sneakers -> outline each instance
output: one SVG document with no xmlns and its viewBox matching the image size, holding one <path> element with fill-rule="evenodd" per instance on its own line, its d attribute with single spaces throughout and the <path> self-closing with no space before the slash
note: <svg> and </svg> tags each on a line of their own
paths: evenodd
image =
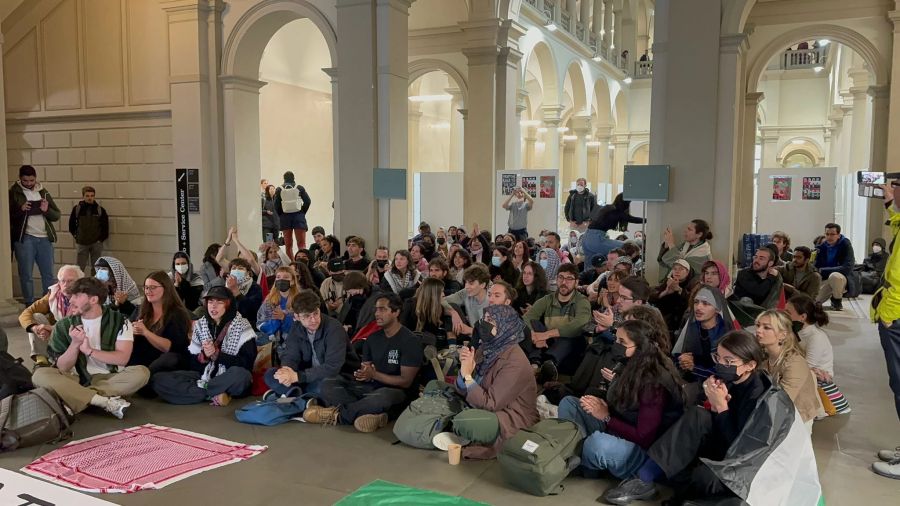
<svg viewBox="0 0 900 506">
<path fill-rule="evenodd" d="M 607 490 L 600 499 L 608 504 L 619 505 L 627 505 L 634 501 L 652 499 L 656 496 L 657 492 L 654 482 L 645 482 L 636 477 L 623 481 L 617 486 Z"/>
<path fill-rule="evenodd" d="M 32 372 L 36 371 L 39 368 L 46 367 L 50 367 L 53 365 L 46 356 L 41 355 L 37 355 L 33 357 L 34 365 L 32 369 Z"/>
<path fill-rule="evenodd" d="M 829 307 L 826 306 L 822 308 L 826 310 L 838 311 L 842 311 L 843 307 L 842 306 L 842 300 L 838 298 L 833 298 L 833 296 L 830 300 L 831 302 L 831 306 Z"/>
<path fill-rule="evenodd" d="M 358 416 L 354 422 L 354 426 L 358 432 L 371 433 L 385 426 L 388 422 L 388 416 L 385 412 L 380 414 L 369 414 Z"/>
<path fill-rule="evenodd" d="M 872 471 L 879 475 L 889 478 L 900 480 L 900 458 L 887 462 L 877 462 L 872 464 Z"/>
<path fill-rule="evenodd" d="M 277 399 L 278 397 L 277 393 L 273 390 L 269 389 L 262 396 L 261 401 L 271 401 Z"/>
<path fill-rule="evenodd" d="M 222 393 L 212 397 L 210 400 L 210 404 L 214 406 L 227 406 L 231 401 L 231 396 L 226 393 Z"/>
<path fill-rule="evenodd" d="M 303 418 L 307 423 L 329 425 L 337 425 L 339 416 L 339 411 L 338 407 L 326 407 L 315 405 L 307 407 L 303 414 Z"/>
<path fill-rule="evenodd" d="M 273 401 L 279 399 L 292 399 L 301 395 L 302 395 L 302 390 L 298 387 L 291 387 L 286 393 L 279 396 L 274 390 L 270 389 L 266 391 L 263 395 L 261 399 L 263 401 Z"/>
<path fill-rule="evenodd" d="M 546 360 L 540 367 L 538 375 L 537 380 L 538 385 L 543 385 L 548 382 L 558 380 L 558 371 L 555 363 L 551 360 Z"/>
<path fill-rule="evenodd" d="M 462 446 L 469 445 L 470 441 L 452 432 L 442 432 L 435 435 L 432 440 L 433 446 L 439 450 L 444 451 L 448 451 L 449 444 L 458 444 Z"/>
<path fill-rule="evenodd" d="M 894 460 L 900 459 L 900 446 L 892 450 L 880 450 L 877 454 L 878 458 L 882 461 L 886 462 L 890 462 Z"/>
<path fill-rule="evenodd" d="M 125 409 L 132 405 L 128 401 L 120 397 L 116 396 L 117 397 L 109 397 L 104 408 L 107 412 L 111 414 L 120 420 L 124 418 Z"/>
</svg>

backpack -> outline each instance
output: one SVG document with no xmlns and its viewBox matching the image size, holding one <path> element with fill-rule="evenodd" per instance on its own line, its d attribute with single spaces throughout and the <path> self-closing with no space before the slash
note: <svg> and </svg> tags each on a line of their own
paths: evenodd
<svg viewBox="0 0 900 506">
<path fill-rule="evenodd" d="M 61 400 L 53 393 L 43 388 L 36 388 L 27 392 L 7 397 L 0 401 L 0 452 L 12 451 L 18 448 L 57 442 L 70 438 L 72 434 L 71 425 L 73 418 L 67 411 Z"/>
<path fill-rule="evenodd" d="M 555 419 L 545 419 L 527 429 L 522 429 L 504 443 L 498 458 L 504 480 L 515 488 L 537 496 L 542 496 L 558 494 L 564 489 L 561 483 L 573 469 L 580 465 L 581 448 L 583 439 L 577 426 L 571 421 Z"/>
<path fill-rule="evenodd" d="M 22 358 L 15 358 L 5 351 L 0 351 L 0 400 L 10 396 L 23 393 L 33 389 L 31 374 L 26 367 L 22 366 Z"/>
<path fill-rule="evenodd" d="M 287 422 L 293 418 L 301 416 L 305 409 L 306 405 L 307 399 L 300 397 L 287 397 L 270 400 L 263 400 L 257 401 L 247 404 L 235 411 L 235 417 L 240 422 L 249 424 L 269 426 L 278 425 Z"/>
<path fill-rule="evenodd" d="M 295 186 L 290 187 L 283 187 L 280 193 L 281 197 L 282 211 L 285 213 L 292 213 L 301 211 L 303 203 L 300 197 L 300 192 L 299 187 Z"/>
<path fill-rule="evenodd" d="M 423 449 L 435 449 L 431 439 L 437 434 L 444 431 L 449 425 L 453 417 L 464 409 L 464 402 L 451 385 L 438 381 L 431 381 L 426 387 L 422 396 L 415 400 L 403 411 L 393 427 L 394 434 L 402 442 L 413 447 Z"/>
</svg>

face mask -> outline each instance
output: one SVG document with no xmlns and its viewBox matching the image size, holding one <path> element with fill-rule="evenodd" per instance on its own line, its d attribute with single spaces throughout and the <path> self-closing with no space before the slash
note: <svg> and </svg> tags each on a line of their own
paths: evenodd
<svg viewBox="0 0 900 506">
<path fill-rule="evenodd" d="M 229 272 L 230 276 L 234 278 L 238 283 L 242 282 L 245 276 L 245 275 L 244 271 L 235 269 L 234 269 Z"/>
<path fill-rule="evenodd" d="M 277 280 L 275 281 L 275 285 L 278 291 L 282 292 L 286 292 L 290 289 L 291 285 L 291 284 L 290 280 L 285 280 L 281 279 L 283 280 Z"/>
<path fill-rule="evenodd" d="M 478 322 L 478 328 L 479 334 L 482 340 L 486 339 L 489 336 L 493 336 L 494 325 L 486 321 L 482 320 Z"/>
<path fill-rule="evenodd" d="M 792 324 L 792 330 L 794 334 L 798 334 L 802 330 L 804 326 L 803 322 L 797 321 L 793 321 Z"/>
<path fill-rule="evenodd" d="M 386 266 L 388 262 L 388 260 L 376 260 L 376 264 L 378 268 L 383 270 Z"/>
<path fill-rule="evenodd" d="M 446 239 L 444 238 L 439 238 L 441 237 L 437 238 L 437 244 L 439 245 L 443 245 L 446 243 Z"/>
<path fill-rule="evenodd" d="M 721 380 L 727 384 L 733 384 L 740 376 L 737 372 L 737 366 L 733 365 L 729 366 L 724 364 L 716 363 L 715 366 L 715 377 Z"/>
<path fill-rule="evenodd" d="M 570 245 L 574 245 L 573 246 L 577 244 L 577 238 L 575 237 L 570 237 L 569 240 Z"/>
<path fill-rule="evenodd" d="M 579 193 L 584 191 L 585 190 L 585 186 L 579 185 L 575 187 L 577 188 L 576 189 Z"/>
<path fill-rule="evenodd" d="M 175 271 L 182 275 L 183 275 L 187 273 L 189 269 L 189 265 L 187 264 L 181 264 L 175 266 Z"/>
<path fill-rule="evenodd" d="M 546 259 L 541 259 L 539 260 L 539 264 L 545 271 L 548 267 L 548 260 Z"/>
<path fill-rule="evenodd" d="M 500 267 L 501 263 L 501 261 L 500 257 L 492 257 L 492 259 L 491 261 L 493 266 L 496 267 Z"/>
<path fill-rule="evenodd" d="M 101 281 L 105 282 L 109 281 L 110 272 L 106 269 L 102 268 L 96 270 L 96 278 Z"/>
<path fill-rule="evenodd" d="M 627 348 L 620 343 L 617 342 L 612 344 L 611 351 L 611 355 L 613 359 L 617 362 L 623 362 L 627 361 L 628 357 L 626 356 Z"/>
<path fill-rule="evenodd" d="M 877 254 L 882 252 L 882 247 L 879 245 L 874 245 L 872 248 L 873 253 Z"/>
</svg>

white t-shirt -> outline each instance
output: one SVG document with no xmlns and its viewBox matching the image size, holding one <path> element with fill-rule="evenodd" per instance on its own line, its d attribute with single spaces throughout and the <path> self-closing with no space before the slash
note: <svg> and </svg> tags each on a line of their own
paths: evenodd
<svg viewBox="0 0 900 506">
<path fill-rule="evenodd" d="M 102 317 L 92 319 L 82 318 L 83 328 L 92 349 L 97 350 L 101 350 L 101 336 L 100 329 Z M 109 374 L 109 366 L 93 357 L 87 357 L 87 370 L 89 374 Z M 116 340 L 134 342 L 132 323 L 126 319 L 123 327 L 118 334 Z"/>
<path fill-rule="evenodd" d="M 822 329 L 815 325 L 808 325 L 799 332 L 801 344 L 805 350 L 807 363 L 810 368 L 817 368 L 825 371 L 834 378 L 833 349 L 827 334 Z"/>
</svg>

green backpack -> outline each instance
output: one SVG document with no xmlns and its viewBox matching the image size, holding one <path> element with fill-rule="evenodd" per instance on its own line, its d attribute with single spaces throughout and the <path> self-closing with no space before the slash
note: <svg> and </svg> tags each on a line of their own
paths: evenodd
<svg viewBox="0 0 900 506">
<path fill-rule="evenodd" d="M 432 380 L 427 384 L 422 396 L 412 402 L 402 413 L 395 423 L 393 430 L 394 434 L 401 442 L 414 447 L 424 449 L 434 449 L 432 438 L 437 434 L 444 431 L 449 425 L 453 417 L 464 409 L 465 405 L 461 396 L 457 394 L 452 386 L 436 380 Z"/>
<path fill-rule="evenodd" d="M 521 430 L 505 442 L 498 457 L 504 479 L 511 486 L 536 496 L 544 496 L 558 494 L 564 489 L 561 483 L 573 469 L 579 465 L 583 438 L 574 422 L 556 419 L 547 419 L 539 422 L 530 428 Z"/>
</svg>

